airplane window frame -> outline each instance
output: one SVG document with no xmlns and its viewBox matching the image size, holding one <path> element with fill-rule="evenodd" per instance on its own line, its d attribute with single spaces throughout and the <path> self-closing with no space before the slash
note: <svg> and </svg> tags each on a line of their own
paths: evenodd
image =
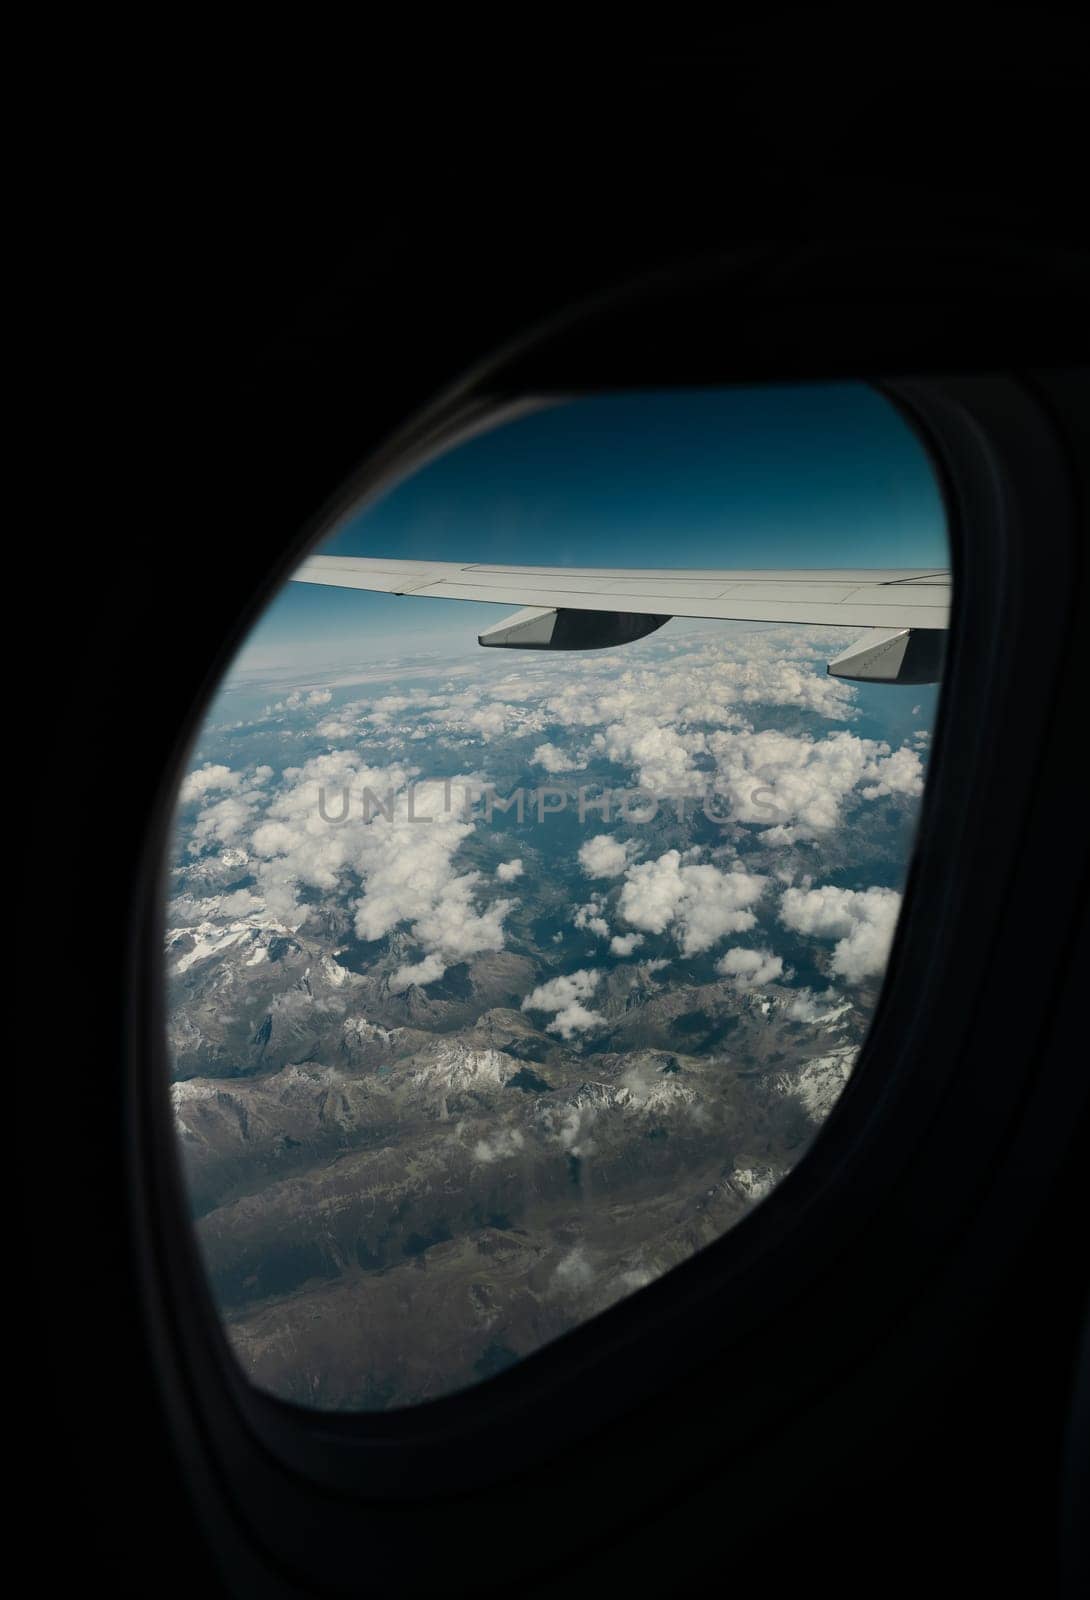
<svg viewBox="0 0 1090 1600">
<path fill-rule="evenodd" d="M 290 1507 L 301 1483 L 336 1493 L 345 1535 L 360 1497 L 388 1506 L 504 1478 L 623 1412 L 655 1387 L 655 1351 L 684 1341 L 691 1371 L 744 1341 L 789 1305 L 802 1304 L 849 1239 L 857 1239 L 873 1203 L 888 1204 L 933 1132 L 945 1096 L 957 1092 L 957 1040 L 933 1037 L 944 947 L 954 936 L 966 889 L 952 850 L 982 818 L 973 807 L 999 760 L 995 712 L 1017 701 L 1039 739 L 1047 723 L 1049 694 L 1066 636 L 1057 625 L 1051 659 L 1032 610 L 1042 582 L 1027 564 L 1023 505 L 1050 504 L 1052 520 L 1035 512 L 1034 545 L 1051 553 L 1051 588 L 1067 595 L 1063 462 L 1032 380 L 1001 375 L 883 378 L 859 339 L 834 368 L 821 354 L 808 366 L 775 350 L 760 378 L 713 355 L 718 383 L 805 381 L 863 375 L 895 403 L 925 444 L 944 494 L 954 583 L 954 612 L 930 765 L 900 922 L 876 1013 L 848 1088 L 805 1156 L 760 1207 L 698 1255 L 589 1322 L 475 1387 L 400 1411 L 343 1415 L 308 1411 L 259 1392 L 248 1383 L 226 1343 L 197 1258 L 170 1124 L 161 994 L 159 863 L 167 821 L 150 829 L 148 890 L 138 937 L 141 1006 L 134 1017 L 133 1152 L 137 1217 L 157 1298 L 148 1315 L 164 1359 L 177 1365 L 178 1425 L 202 1451 L 248 1476 L 242 1499 Z M 561 400 L 615 386 L 669 387 L 682 380 L 667 317 L 636 373 L 603 355 L 603 341 L 581 335 L 521 348 L 444 399 L 329 500 L 313 524 L 279 558 L 224 651 L 226 658 L 282 579 L 341 507 L 493 419 L 530 394 Z M 1016 683 L 1018 645 L 1032 636 L 1037 644 L 1038 691 Z M 739 1438 L 759 1433 L 769 1414 L 740 1397 Z M 187 732 L 163 804 L 169 809 L 189 740 Z M 958 952 L 979 983 L 983 952 Z M 1017 843 L 1008 837 L 1001 866 L 1009 874 Z"/>
<path fill-rule="evenodd" d="M 315 520 L 302 548 L 292 559 L 288 571 L 293 571 L 302 555 L 322 544 L 345 517 L 357 514 L 371 502 L 382 498 L 429 463 L 455 451 L 484 432 L 500 432 L 506 426 L 537 410 L 562 406 L 581 397 L 567 390 L 564 394 L 528 395 L 460 402 L 451 411 L 408 435 L 403 447 L 393 449 L 380 467 L 369 465 L 343 485 Z M 398 1417 L 398 1427 L 421 1409 L 430 1414 L 450 1400 L 479 1396 L 482 1387 L 492 1388 L 493 1378 L 488 1376 L 462 1389 L 445 1391 L 427 1400 L 381 1410 L 339 1411 L 285 1401 L 290 1410 L 326 1421 L 335 1429 L 358 1418 L 381 1423 L 383 1418 Z M 906 403 L 895 393 L 895 386 L 860 382 L 859 387 L 869 387 L 888 402 L 927 459 L 949 523 L 946 489 L 931 447 Z M 245 1407 L 250 1393 L 280 1403 L 275 1394 L 252 1387 L 227 1340 L 222 1312 L 208 1292 L 206 1313 L 214 1318 L 223 1337 L 220 1358 L 228 1368 L 232 1385 L 240 1378 L 243 1386 L 238 1402 Z M 878 1006 L 868 1022 L 861 1050 L 848 1080 L 850 1085 L 861 1069 L 890 971 L 888 965 L 882 977 Z M 822 1137 L 829 1121 L 827 1117 L 802 1155 L 786 1176 L 808 1160 L 815 1140 Z M 198 1255 L 194 1255 L 192 1267 L 203 1286 L 207 1283 L 206 1271 Z M 956 627 L 956 580 L 949 622 L 949 639 Z M 740 383 L 732 387 L 743 395 L 767 386 Z M 938 682 L 936 734 L 941 720 L 942 679 Z M 905 893 L 915 847 L 914 840 L 906 862 Z M 535 1349 L 517 1359 L 519 1369 L 539 1352 Z M 752 1213 L 730 1227 L 732 1234 L 752 1220 Z M 671 389 L 643 392 L 669 395 Z M 673 1282 L 674 1266 L 664 1275 Z M 952 542 L 947 556 L 953 569 Z M 783 1187 L 785 1178 L 778 1179 L 775 1191 Z M 761 1203 L 761 1211 L 768 1205 L 768 1196 Z M 588 1319 L 598 1323 L 601 1314 Z M 561 1337 L 567 1340 L 574 1328 Z"/>
</svg>

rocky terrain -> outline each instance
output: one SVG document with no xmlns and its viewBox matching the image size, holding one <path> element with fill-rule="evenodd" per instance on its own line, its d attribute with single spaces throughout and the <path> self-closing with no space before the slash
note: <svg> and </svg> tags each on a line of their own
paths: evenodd
<svg viewBox="0 0 1090 1600">
<path fill-rule="evenodd" d="M 352 972 L 315 939 L 241 922 L 212 932 L 184 929 L 171 938 L 176 1005 L 171 1024 L 177 1076 L 171 1092 L 201 1248 L 235 1350 L 253 1381 L 282 1396 L 328 1408 L 382 1407 L 419 1401 L 499 1369 L 665 1271 L 726 1231 L 795 1163 L 844 1086 L 861 1039 L 861 1014 L 845 1002 L 798 1017 L 797 991 L 774 985 L 747 993 L 728 983 L 663 983 L 652 962 L 616 965 L 595 1001 L 607 1023 L 592 1041 L 565 1042 L 517 1005 L 530 980 L 528 958 L 508 952 L 480 957 L 432 989 L 392 993 L 381 971 Z"/>
</svg>

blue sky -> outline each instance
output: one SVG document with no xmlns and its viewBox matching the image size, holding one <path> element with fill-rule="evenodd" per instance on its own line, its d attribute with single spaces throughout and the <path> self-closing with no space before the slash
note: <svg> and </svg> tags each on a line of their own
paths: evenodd
<svg viewBox="0 0 1090 1600">
<path fill-rule="evenodd" d="M 370 505 L 350 515 L 316 549 L 329 553 L 530 564 L 693 567 L 946 566 L 948 559 L 945 519 L 938 487 L 921 445 L 888 402 L 861 383 L 607 395 L 545 408 L 468 441 L 430 463 Z M 514 608 L 387 596 L 288 583 L 255 629 L 234 666 L 239 674 L 297 665 L 302 670 L 416 652 L 476 652 L 476 634 Z"/>
</svg>

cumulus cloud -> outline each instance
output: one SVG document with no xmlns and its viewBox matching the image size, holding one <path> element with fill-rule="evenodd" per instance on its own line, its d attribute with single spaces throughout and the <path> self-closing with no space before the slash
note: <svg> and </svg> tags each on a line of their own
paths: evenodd
<svg viewBox="0 0 1090 1600">
<path fill-rule="evenodd" d="M 781 896 L 780 919 L 785 925 L 805 935 L 836 941 L 830 969 L 851 984 L 881 973 L 885 968 L 901 904 L 901 895 L 892 889 L 872 887 L 862 891 L 846 890 L 827 885 L 810 889 L 789 888 Z"/>
<path fill-rule="evenodd" d="M 602 833 L 593 837 L 584 843 L 578 851 L 578 859 L 584 872 L 590 877 L 604 877 L 617 876 L 624 872 L 628 862 L 628 844 Z"/>
<path fill-rule="evenodd" d="M 748 989 L 763 986 L 774 981 L 783 975 L 783 960 L 766 949 L 757 949 L 733 947 L 716 963 L 716 971 L 722 976 L 732 980 L 739 989 Z"/>
<path fill-rule="evenodd" d="M 577 1246 L 558 1262 L 553 1275 L 553 1285 L 557 1290 L 566 1291 L 580 1290 L 588 1287 L 594 1282 L 594 1271 L 582 1246 Z"/>
<path fill-rule="evenodd" d="M 492 698 L 482 703 L 482 691 L 476 686 L 466 688 L 450 698 L 446 706 L 431 713 L 435 726 L 466 734 L 490 742 L 509 734 L 523 735 L 544 730 L 544 722 L 540 711 Z"/>
<path fill-rule="evenodd" d="M 259 888 L 273 916 L 294 927 L 309 916 L 308 889 L 328 895 L 357 888 L 362 892 L 351 903 L 357 937 L 374 942 L 407 922 L 422 958 L 399 968 L 391 982 L 395 990 L 437 980 L 449 966 L 504 946 L 504 920 L 514 902 L 501 898 L 481 907 L 475 898 L 483 881 L 481 872 L 458 873 L 453 857 L 474 827 L 448 799 L 443 783 L 410 786 L 413 769 L 397 766 L 374 770 L 349 751 L 332 751 L 284 772 L 285 784 L 269 803 L 250 840 Z M 361 797 L 368 788 L 378 802 L 365 813 Z M 453 778 L 454 793 L 471 778 Z"/>
<path fill-rule="evenodd" d="M 220 918 L 240 918 L 251 917 L 265 909 L 262 900 L 249 889 L 242 889 L 219 897 L 215 902 L 216 915 Z"/>
<path fill-rule="evenodd" d="M 788 842 L 829 832 L 841 824 L 844 805 L 854 793 L 867 800 L 890 794 L 914 796 L 922 792 L 922 768 L 918 753 L 906 746 L 891 754 L 889 745 L 838 730 L 821 740 L 768 729 L 760 731 L 718 731 L 709 735 L 708 747 L 716 762 L 716 811 L 725 810 L 731 821 L 763 826 L 773 842 Z"/>
<path fill-rule="evenodd" d="M 486 952 L 501 950 L 504 945 L 503 921 L 515 902 L 507 899 L 494 901 L 482 910 L 475 907 L 472 895 L 483 877 L 478 871 L 449 877 L 440 884 L 424 889 L 431 897 L 431 903 L 411 926 L 411 937 L 428 953 L 424 965 L 429 972 L 426 978 L 415 977 L 410 981 L 429 982 L 442 975 L 446 968 Z M 366 895 L 357 914 L 357 928 L 369 926 L 370 910 Z M 392 926 L 387 911 L 384 932 Z M 450 873 L 449 861 L 445 870 Z"/>
<path fill-rule="evenodd" d="M 592 1134 L 598 1116 L 599 1106 L 593 1102 L 577 1100 L 559 1106 L 546 1104 L 540 1108 L 538 1115 L 539 1123 L 546 1137 L 555 1140 L 566 1154 L 582 1159 L 595 1154 L 596 1147 Z"/>
<path fill-rule="evenodd" d="M 393 973 L 389 981 L 390 992 L 396 994 L 401 993 L 413 985 L 424 986 L 439 979 L 445 974 L 446 966 L 439 954 L 432 954 L 423 958 L 420 962 L 404 964 Z"/>
<path fill-rule="evenodd" d="M 223 764 L 207 764 L 187 774 L 181 785 L 179 793 L 179 802 L 183 804 L 201 799 L 210 792 L 236 789 L 241 785 L 242 775 Z"/>
<path fill-rule="evenodd" d="M 522 1010 L 555 1013 L 553 1021 L 547 1025 L 547 1031 L 555 1032 L 568 1041 L 576 1034 L 606 1025 L 606 1017 L 587 1008 L 583 1003 L 595 992 L 602 974 L 594 969 L 580 969 L 575 972 L 552 979 L 534 989 L 522 1002 Z"/>
<path fill-rule="evenodd" d="M 484 707 L 467 704 L 463 702 L 435 714 L 435 721 L 461 732 L 469 732 L 489 741 L 505 734 L 508 729 L 508 708 L 501 703 L 494 703 Z"/>
<path fill-rule="evenodd" d="M 634 927 L 653 934 L 672 930 L 684 955 L 694 955 L 706 950 L 727 934 L 747 931 L 757 921 L 752 908 L 763 894 L 768 878 L 740 869 L 723 871 L 710 864 L 682 863 L 681 853 L 674 848 L 655 860 L 628 868 L 619 903 L 620 914 Z"/>
<path fill-rule="evenodd" d="M 264 798 L 259 789 L 249 788 L 241 791 L 229 793 L 219 800 L 206 800 L 198 817 L 191 829 L 188 848 L 191 854 L 197 854 L 215 845 L 226 846 L 236 845 L 244 841 Z"/>
<path fill-rule="evenodd" d="M 519 1130 L 501 1128 L 489 1139 L 482 1138 L 475 1143 L 473 1150 L 473 1158 L 476 1163 L 488 1164 L 517 1155 L 523 1149 L 525 1142 L 524 1136 Z"/>
<path fill-rule="evenodd" d="M 653 795 L 698 793 L 699 777 L 694 757 L 706 751 L 706 735 L 701 731 L 679 731 L 676 727 L 651 724 L 634 718 L 626 722 L 611 725 L 594 741 L 612 761 L 629 765 L 634 771 L 639 786 Z"/>
<path fill-rule="evenodd" d="M 875 780 L 861 791 L 864 799 L 870 800 L 884 796 L 899 794 L 917 798 L 923 793 L 923 768 L 918 751 L 905 745 L 895 751 L 885 759 L 870 764 L 864 776 Z"/>
<path fill-rule="evenodd" d="M 603 907 L 601 901 L 593 896 L 591 901 L 578 907 L 574 915 L 573 922 L 576 928 L 588 931 L 603 939 L 609 936 L 609 926 L 602 913 Z"/>
<path fill-rule="evenodd" d="M 560 748 L 554 744 L 547 742 L 540 745 L 535 749 L 531 758 L 533 764 L 540 765 L 551 774 L 555 774 L 579 770 L 585 765 L 585 761 L 576 757 L 574 753 Z"/>
<path fill-rule="evenodd" d="M 711 786 L 722 796 L 715 809 L 725 819 L 775 830 L 772 843 L 813 838 L 839 825 L 847 798 L 873 800 L 884 795 L 919 796 L 923 776 L 917 753 L 909 746 L 892 753 L 888 744 L 839 732 L 823 739 L 765 729 L 755 733 L 746 716 L 754 706 L 783 706 L 841 721 L 856 717 L 857 688 L 815 669 L 815 660 L 826 662 L 839 641 L 825 633 L 794 629 L 700 641 L 673 656 L 618 671 L 615 663 L 579 663 L 578 673 L 554 665 L 539 706 L 545 720 L 566 728 L 594 730 L 590 750 L 574 756 L 555 742 L 539 745 L 533 759 L 553 774 L 577 769 L 593 753 L 631 769 L 636 785 L 654 795 L 701 795 Z"/>
<path fill-rule="evenodd" d="M 416 790 L 417 823 L 408 818 L 403 792 L 415 770 L 396 751 L 426 751 L 478 740 L 527 739 L 523 747 L 502 748 L 505 777 L 527 758 L 550 775 L 575 772 L 594 759 L 622 764 L 648 791 L 697 794 L 714 787 L 719 817 L 759 828 L 761 844 L 813 840 L 855 818 L 850 809 L 884 797 L 912 800 L 923 788 L 921 752 L 837 731 L 823 738 L 807 733 L 752 728 L 752 707 L 779 706 L 841 722 L 856 716 L 857 688 L 826 676 L 823 664 L 839 646 L 835 632 L 791 629 L 748 635 L 697 635 L 611 657 L 534 657 L 498 672 L 476 668 L 417 671 L 427 687 L 405 687 L 413 672 L 393 661 L 355 682 L 374 682 L 374 697 L 331 706 L 331 689 L 294 689 L 278 709 L 316 710 L 281 732 L 305 753 L 316 737 L 335 746 L 274 778 L 270 767 L 236 771 L 212 758 L 185 780 L 181 798 L 197 803 L 184 822 L 186 846 L 201 884 L 231 889 L 249 873 L 253 884 L 233 906 L 296 928 L 335 899 L 361 939 L 378 940 L 400 928 L 413 940 L 391 980 L 394 989 L 435 981 L 451 964 L 503 946 L 511 900 L 493 898 L 524 875 L 521 858 L 502 862 L 486 877 L 466 870 L 458 853 L 478 821 L 442 811 L 440 784 Z M 765 878 L 708 865 L 685 848 L 637 865 L 637 848 L 602 833 L 582 844 L 577 865 L 596 893 L 575 915 L 576 926 L 602 940 L 617 959 L 630 957 L 648 934 L 665 932 L 687 956 L 752 927 Z M 833 941 L 832 969 L 842 976 L 865 969 L 880 930 L 878 911 L 818 934 Z M 391 815 L 360 816 L 358 798 L 362 786 L 399 794 Z M 337 823 L 342 785 L 352 786 L 351 815 Z M 317 816 L 318 789 L 324 788 L 332 821 Z M 733 970 L 724 975 L 744 985 L 753 975 Z M 451 781 L 481 787 L 483 773 Z M 738 848 L 746 842 L 738 827 L 726 836 Z M 432 771 L 456 764 L 437 759 Z"/>
<path fill-rule="evenodd" d="M 277 713 L 318 708 L 329 704 L 332 698 L 332 691 L 327 689 L 316 689 L 309 691 L 297 689 L 290 692 L 284 699 L 266 707 L 262 714 L 262 718 Z"/>
<path fill-rule="evenodd" d="M 790 1020 L 808 1023 L 830 1022 L 852 1009 L 851 1001 L 842 1001 L 840 996 L 832 987 L 820 995 L 808 988 L 804 988 L 795 994 L 785 1009 L 785 1014 Z"/>
<path fill-rule="evenodd" d="M 745 721 L 740 708 L 752 705 L 794 706 L 839 721 L 855 717 L 856 687 L 824 673 L 823 664 L 840 645 L 851 643 L 852 634 L 823 630 L 779 629 L 744 636 L 704 635 L 674 658 L 628 666 L 619 672 L 611 660 L 578 662 L 578 674 L 555 688 L 545 704 L 549 719 L 568 727 L 609 727 L 621 746 L 627 728 L 634 746 L 648 730 L 706 723 L 722 726 Z M 670 766 L 682 762 L 681 745 L 643 751 L 649 767 L 664 756 Z"/>
</svg>

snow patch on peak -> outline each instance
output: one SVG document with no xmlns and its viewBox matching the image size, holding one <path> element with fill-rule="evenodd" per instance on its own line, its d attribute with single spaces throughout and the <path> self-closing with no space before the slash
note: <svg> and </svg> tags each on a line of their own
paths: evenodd
<svg viewBox="0 0 1090 1600">
<path fill-rule="evenodd" d="M 858 1052 L 855 1046 L 839 1048 L 828 1054 L 808 1061 L 794 1079 L 791 1090 L 798 1095 L 809 1115 L 817 1122 L 824 1121 L 844 1088 L 853 1069 Z"/>
<path fill-rule="evenodd" d="M 354 975 L 346 968 L 341 965 L 331 956 L 323 953 L 319 963 L 319 968 L 322 976 L 332 987 L 340 987 L 351 980 Z"/>
<path fill-rule="evenodd" d="M 362 1016 L 346 1018 L 341 1026 L 347 1044 L 359 1044 L 366 1041 L 389 1044 L 402 1030 L 398 1028 L 387 1028 L 379 1024 L 373 1023 Z"/>
<path fill-rule="evenodd" d="M 782 1174 L 772 1167 L 765 1165 L 760 1166 L 736 1168 L 731 1176 L 730 1184 L 744 1199 L 754 1204 L 766 1197 L 778 1182 Z"/>
<path fill-rule="evenodd" d="M 408 1075 L 410 1082 L 421 1087 L 460 1091 L 488 1086 L 501 1087 L 519 1070 L 519 1064 L 503 1052 L 493 1048 L 473 1049 L 457 1043 L 442 1043 L 429 1059 L 423 1060 L 418 1056 L 412 1058 L 414 1064 Z"/>
<path fill-rule="evenodd" d="M 639 1112 L 670 1110 L 683 1106 L 690 1106 L 696 1103 L 697 1095 L 694 1089 L 677 1075 L 663 1072 L 654 1058 L 636 1062 L 623 1074 L 615 1103 Z"/>
<path fill-rule="evenodd" d="M 181 947 L 181 952 L 174 964 L 173 972 L 180 976 L 199 962 L 224 954 L 229 949 L 249 944 L 252 948 L 245 964 L 254 965 L 268 958 L 268 948 L 273 939 L 292 936 L 292 930 L 277 922 L 259 921 L 253 917 L 222 923 L 203 920 L 192 926 L 169 929 L 166 936 L 167 956 Z M 189 948 L 185 948 L 187 941 L 192 941 Z"/>
</svg>

